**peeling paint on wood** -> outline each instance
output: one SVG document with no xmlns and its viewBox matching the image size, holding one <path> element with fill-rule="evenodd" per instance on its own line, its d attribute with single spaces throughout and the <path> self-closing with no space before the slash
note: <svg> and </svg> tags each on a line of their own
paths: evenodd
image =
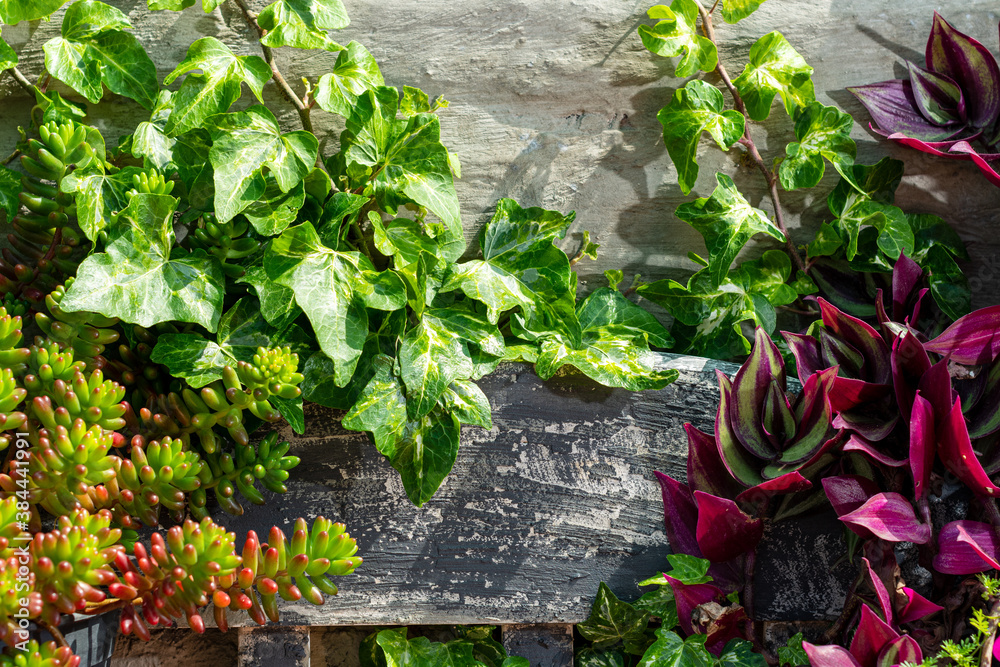
<svg viewBox="0 0 1000 667">
<path fill-rule="evenodd" d="M 532 667 L 572 667 L 574 654 L 573 633 L 573 625 L 504 625 L 502 629 L 503 643 L 508 655 L 526 658 Z"/>
<path fill-rule="evenodd" d="M 251 628 L 238 628 L 238 667 L 310 667 L 310 629 L 306 627 L 271 627 Z"/>
</svg>

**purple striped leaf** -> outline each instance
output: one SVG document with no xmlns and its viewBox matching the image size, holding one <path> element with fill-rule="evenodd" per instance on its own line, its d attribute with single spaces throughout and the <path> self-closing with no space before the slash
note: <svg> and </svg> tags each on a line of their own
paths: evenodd
<svg viewBox="0 0 1000 667">
<path fill-rule="evenodd" d="M 929 122 L 920 112 L 910 81 L 906 80 L 890 80 L 883 82 L 847 88 L 867 109 L 875 124 L 871 129 L 884 136 L 900 135 L 924 142 L 934 142 L 948 139 L 963 131 L 962 125 L 943 127 Z"/>
<path fill-rule="evenodd" d="M 717 370 L 717 377 L 720 387 L 720 400 L 715 423 L 715 434 L 717 445 L 727 468 L 732 476 L 743 485 L 750 487 L 760 484 L 763 480 L 757 466 L 752 463 L 749 456 L 738 439 L 732 424 L 730 407 L 733 401 L 731 380 L 721 372 Z"/>
<path fill-rule="evenodd" d="M 848 344 L 861 353 L 865 364 L 864 370 L 866 377 L 862 378 L 875 383 L 888 383 L 891 375 L 891 366 L 889 360 L 889 350 L 879 333 L 872 327 L 863 321 L 844 313 L 823 298 L 816 299 L 820 306 L 824 326 Z"/>
<path fill-rule="evenodd" d="M 743 486 L 735 480 L 723 461 L 714 437 L 701 431 L 689 423 L 684 425 L 688 440 L 687 483 L 691 491 L 700 491 L 722 497 L 734 498 L 743 490 Z"/>
<path fill-rule="evenodd" d="M 803 641 L 802 647 L 806 654 L 812 667 L 864 667 L 852 656 L 850 652 L 842 647 L 835 645 L 823 645 L 819 646 Z"/>
<path fill-rule="evenodd" d="M 713 562 L 722 562 L 730 560 L 744 553 L 755 549 L 763 535 L 763 522 L 759 519 L 752 518 L 740 509 L 734 501 L 701 492 L 695 490 L 694 495 L 698 510 L 697 529 L 696 534 L 698 545 L 704 557 Z"/>
<path fill-rule="evenodd" d="M 992 126 L 1000 116 L 1000 68 L 989 50 L 979 42 L 956 30 L 935 11 L 932 28 L 926 47 L 925 55 L 927 68 L 954 81 L 965 93 L 968 122 L 972 127 L 981 128 Z"/>
<path fill-rule="evenodd" d="M 989 524 L 974 521 L 962 520 L 946 524 L 939 533 L 939 550 L 933 561 L 933 568 L 941 573 L 955 575 L 967 575 L 1000 568 L 997 558 L 1000 547 L 1000 540 L 995 529 Z"/>
<path fill-rule="evenodd" d="M 881 619 L 866 605 L 862 605 L 860 622 L 850 645 L 850 652 L 863 667 L 874 667 L 877 663 L 879 656 L 886 645 L 897 639 L 900 635 Z"/>
<path fill-rule="evenodd" d="M 944 126 L 956 123 L 964 123 L 966 116 L 965 100 L 962 91 L 956 83 L 946 76 L 929 71 L 907 61 L 912 89 L 918 109 L 927 120 L 936 125 Z"/>
<path fill-rule="evenodd" d="M 920 522 L 916 516 L 912 504 L 901 494 L 893 492 L 882 492 L 870 497 L 861 507 L 838 518 L 849 526 L 866 529 L 881 539 L 891 542 L 912 542 L 916 544 L 925 544 L 931 539 L 931 526 Z"/>
<path fill-rule="evenodd" d="M 947 328 L 937 337 L 925 345 L 926 350 L 949 357 L 954 362 L 967 365 L 982 365 L 988 363 L 1000 354 L 1000 306 L 993 306 L 978 310 L 960 318 Z"/>
<path fill-rule="evenodd" d="M 783 360 L 780 353 L 766 332 L 758 327 L 755 334 L 755 341 L 751 354 L 734 377 L 732 385 L 732 402 L 730 408 L 731 423 L 738 440 L 750 452 L 759 458 L 767 460 L 772 458 L 777 452 L 761 423 L 761 409 L 772 382 L 776 382 L 782 391 L 786 388 L 786 378 Z"/>
<path fill-rule="evenodd" d="M 808 377 L 826 367 L 822 360 L 818 341 L 811 336 L 782 331 L 781 333 L 796 361 L 797 374 L 800 381 L 803 385 Z"/>
<path fill-rule="evenodd" d="M 885 645 L 877 658 L 876 667 L 894 667 L 903 663 L 918 665 L 923 662 L 922 652 L 918 643 L 910 635 L 903 635 Z"/>
</svg>

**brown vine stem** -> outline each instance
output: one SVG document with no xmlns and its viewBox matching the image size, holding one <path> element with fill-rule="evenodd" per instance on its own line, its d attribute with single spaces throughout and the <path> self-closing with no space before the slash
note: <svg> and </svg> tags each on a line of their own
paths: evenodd
<svg viewBox="0 0 1000 667">
<path fill-rule="evenodd" d="M 804 273 L 808 273 L 807 267 L 790 237 L 785 223 L 778 190 L 778 179 L 776 174 L 769 169 L 760 154 L 750 133 L 749 122 L 744 127 L 744 136 L 738 141 L 745 148 L 764 177 L 768 185 L 770 197 L 774 207 L 776 224 L 784 235 L 787 250 L 798 269 Z M 749 121 L 745 104 L 733 83 L 720 57 L 717 62 L 716 71 L 720 77 L 733 98 L 736 109 Z M 696 2 L 702 21 L 702 26 L 705 36 L 718 48 L 712 20 L 712 14 L 703 7 L 700 2 Z"/>
<path fill-rule="evenodd" d="M 990 609 L 989 616 L 988 632 L 982 644 L 982 653 L 980 659 L 980 667 L 990 667 L 992 663 L 993 652 L 992 649 L 997 632 L 998 626 L 1000 623 L 1000 600 L 996 600 Z"/>
<path fill-rule="evenodd" d="M 60 647 L 69 647 L 69 644 L 60 630 L 56 627 L 40 619 L 39 618 L 36 622 L 39 627 L 50 633 L 53 638 Z"/>
<path fill-rule="evenodd" d="M 271 68 L 273 77 L 283 95 L 297 110 L 303 129 L 313 134 L 313 129 L 310 116 L 310 109 L 292 89 L 283 76 L 277 66 L 272 49 L 261 42 L 260 46 L 265 60 Z M 259 24 L 255 13 L 251 12 L 245 0 L 234 0 L 247 23 L 257 31 L 259 38 L 263 38 L 267 32 Z"/>
<path fill-rule="evenodd" d="M 19 71 L 17 67 L 12 67 L 10 70 L 12 76 L 19 85 L 28 93 L 33 96 L 35 95 L 35 86 Z"/>
</svg>

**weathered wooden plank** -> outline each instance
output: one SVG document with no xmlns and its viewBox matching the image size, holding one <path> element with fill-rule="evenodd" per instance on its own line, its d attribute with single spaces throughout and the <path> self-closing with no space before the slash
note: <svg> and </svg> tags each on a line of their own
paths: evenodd
<svg viewBox="0 0 1000 667">
<path fill-rule="evenodd" d="M 573 645 L 573 626 L 562 624 L 548 624 L 546 625 L 506 625 L 502 626 L 503 644 L 509 655 L 514 655 L 526 658 L 532 667 L 572 667 L 574 654 Z"/>
<path fill-rule="evenodd" d="M 659 392 L 634 393 L 600 387 L 580 377 L 563 377 L 544 383 L 525 365 L 506 365 L 480 382 L 494 409 L 494 429 L 465 428 L 457 464 L 436 497 L 418 510 L 407 500 L 398 476 L 362 434 L 343 431 L 334 412 L 310 406 L 305 437 L 292 437 L 294 455 L 302 457 L 285 496 L 270 496 L 266 505 L 225 522 L 240 535 L 249 528 L 265 532 L 271 523 L 288 527 L 294 517 L 323 515 L 347 523 L 366 562 L 351 576 L 340 580 L 341 592 L 320 608 L 301 603 L 284 607 L 282 621 L 292 625 L 501 623 L 573 623 L 585 620 L 600 580 L 624 596 L 637 596 L 636 581 L 662 568 L 666 552 L 660 492 L 652 474 L 654 468 L 683 478 L 687 451 L 683 422 L 710 427 L 718 401 L 714 367 L 732 371 L 733 366 L 701 359 L 664 355 L 664 363 L 681 369 L 680 381 Z"/>
<path fill-rule="evenodd" d="M 238 667 L 310 667 L 310 627 L 297 627 L 279 626 L 258 628 L 244 627 L 238 629 Z"/>
</svg>

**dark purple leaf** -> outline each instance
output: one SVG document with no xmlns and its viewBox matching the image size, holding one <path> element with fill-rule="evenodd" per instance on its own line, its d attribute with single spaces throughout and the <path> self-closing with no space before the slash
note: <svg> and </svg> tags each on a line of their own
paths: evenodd
<svg viewBox="0 0 1000 667">
<path fill-rule="evenodd" d="M 951 378 L 948 369 L 948 362 L 945 358 L 930 367 L 920 379 L 917 385 L 918 392 L 929 402 L 933 410 L 937 422 L 942 421 L 951 410 L 955 394 L 952 388 Z"/>
<path fill-rule="evenodd" d="M 1000 115 L 1000 68 L 989 50 L 977 41 L 956 30 L 936 12 L 926 48 L 926 60 L 927 68 L 954 81 L 965 92 L 967 118 L 970 125 L 977 128 L 991 127 Z"/>
<path fill-rule="evenodd" d="M 694 634 L 694 629 L 691 622 L 692 614 L 699 605 L 724 599 L 725 595 L 720 589 L 709 584 L 685 584 L 678 580 L 673 578 L 668 575 L 664 575 L 672 590 L 677 606 L 678 615 L 681 627 L 687 635 Z"/>
<path fill-rule="evenodd" d="M 890 597 L 887 589 L 884 583 L 872 568 L 870 563 L 866 557 L 861 559 L 867 571 L 884 619 L 889 624 L 893 624 L 893 611 Z"/>
<path fill-rule="evenodd" d="M 893 268 L 892 286 L 893 312 L 893 319 L 898 322 L 902 322 L 907 315 L 905 311 L 907 305 L 922 276 L 922 270 L 918 264 L 903 253 L 901 253 Z"/>
<path fill-rule="evenodd" d="M 947 356 L 956 363 L 968 365 L 980 365 L 987 364 L 1000 354 L 1000 306 L 992 306 L 975 311 L 958 319 L 937 337 L 925 345 L 926 350 Z"/>
<path fill-rule="evenodd" d="M 806 654 L 812 667 L 862 667 L 846 649 L 836 645 L 827 645 L 817 646 L 803 640 L 802 647 Z"/>
<path fill-rule="evenodd" d="M 878 402 L 882 400 L 893 391 L 890 385 L 849 378 L 838 375 L 830 394 L 831 406 L 834 412 L 844 412 L 856 407 Z"/>
<path fill-rule="evenodd" d="M 664 506 L 665 528 L 668 543 L 675 552 L 702 557 L 696 537 L 698 509 L 689 487 L 657 471 L 653 471 L 660 484 Z"/>
<path fill-rule="evenodd" d="M 900 636 L 897 632 L 881 619 L 866 605 L 862 605 L 860 622 L 850 645 L 850 652 L 858 662 L 865 667 L 870 667 L 875 665 L 882 650 L 885 646 Z"/>
<path fill-rule="evenodd" d="M 697 531 L 696 535 L 699 547 L 704 557 L 713 562 L 721 562 L 730 560 L 748 551 L 755 549 L 763 534 L 763 524 L 761 520 L 752 518 L 741 510 L 734 501 L 696 491 L 694 496 L 698 509 Z"/>
<path fill-rule="evenodd" d="M 797 375 L 799 379 L 803 384 L 808 377 L 814 373 L 825 368 L 821 359 L 819 343 L 811 336 L 782 331 L 781 333 L 796 361 Z"/>
<path fill-rule="evenodd" d="M 920 500 L 927 492 L 931 473 L 936 453 L 936 434 L 934 414 L 931 404 L 918 393 L 915 397 L 911 413 L 909 434 L 910 438 L 909 461 L 914 483 L 915 500 Z"/>
<path fill-rule="evenodd" d="M 706 640 L 706 647 L 708 651 L 717 657 L 721 655 L 726 643 L 735 638 L 748 639 L 745 632 L 747 617 L 745 611 L 741 606 L 735 605 L 725 608 L 722 614 L 715 618 L 707 628 L 703 628 L 708 636 Z"/>
<path fill-rule="evenodd" d="M 997 558 L 1000 542 L 995 529 L 989 524 L 973 521 L 962 520 L 949 523 L 942 528 L 939 535 L 939 550 L 933 561 L 934 569 L 944 574 L 967 575 L 1000 568 Z"/>
<path fill-rule="evenodd" d="M 691 491 L 700 491 L 723 497 L 734 498 L 743 490 L 743 486 L 734 480 L 721 457 L 714 437 L 701 431 L 690 424 L 684 424 L 688 439 L 687 483 Z"/>
<path fill-rule="evenodd" d="M 863 506 L 868 499 L 879 492 L 879 487 L 873 480 L 858 475 L 828 476 L 822 479 L 824 491 L 838 517 L 848 514 Z M 874 536 L 868 529 L 852 526 L 851 529 L 860 536 L 866 538 Z"/>
<path fill-rule="evenodd" d="M 994 185 L 1000 186 L 1000 174 L 987 162 L 987 157 L 977 151 L 966 141 L 962 141 L 955 144 L 952 148 L 955 154 L 960 154 L 965 155 L 974 162 L 984 176 Z"/>
<path fill-rule="evenodd" d="M 931 602 L 912 589 L 904 586 L 901 590 L 907 601 L 897 615 L 898 623 L 910 623 L 940 611 L 944 608 Z"/>
<path fill-rule="evenodd" d="M 894 340 L 891 358 L 893 381 L 900 415 L 907 419 L 911 413 L 914 396 L 921 378 L 931 368 L 931 362 L 924 347 L 913 333 L 906 332 Z"/>
<path fill-rule="evenodd" d="M 973 491 L 976 495 L 995 498 L 1000 496 L 1000 489 L 992 483 L 973 450 L 966 423 L 962 412 L 961 399 L 956 398 L 952 409 L 943 420 L 938 421 L 936 429 L 938 445 L 938 454 L 945 466 Z"/>
<path fill-rule="evenodd" d="M 865 380 L 877 383 L 889 383 L 891 371 L 889 350 L 879 333 L 864 321 L 846 314 L 824 299 L 818 298 L 818 302 L 821 309 L 824 326 L 852 347 L 860 352 L 864 360 Z"/>
<path fill-rule="evenodd" d="M 755 341 L 751 354 L 738 371 L 732 382 L 732 401 L 729 412 L 732 426 L 738 440 L 749 452 L 762 459 L 771 459 L 777 452 L 764 429 L 761 422 L 761 409 L 773 380 L 783 391 L 787 385 L 783 361 L 780 353 L 766 332 L 758 327 L 755 334 Z"/>
<path fill-rule="evenodd" d="M 843 447 L 843 452 L 857 452 L 862 454 L 874 461 L 890 467 L 902 467 L 906 465 L 908 461 L 895 459 L 878 449 L 871 443 L 867 441 L 859 435 L 852 434 Z M 891 424 L 896 424 L 894 419 Z"/>
<path fill-rule="evenodd" d="M 943 75 L 925 70 L 907 61 L 909 69 L 912 91 L 918 108 L 924 117 L 933 124 L 943 126 L 959 123 L 964 123 L 966 116 L 965 101 L 961 90 L 955 82 Z"/>
<path fill-rule="evenodd" d="M 736 498 L 736 502 L 741 505 L 758 505 L 765 500 L 773 496 L 800 492 L 812 488 L 812 483 L 806 479 L 796 470 L 774 479 L 766 481 L 739 494 Z"/>
<path fill-rule="evenodd" d="M 750 459 L 737 437 L 732 424 L 730 407 L 733 401 L 732 392 L 732 383 L 722 372 L 716 370 L 720 388 L 720 399 L 716 417 L 715 430 L 716 441 L 724 463 L 732 476 L 742 484 L 748 487 L 759 485 L 763 480 L 757 467 Z"/>
<path fill-rule="evenodd" d="M 922 652 L 918 643 L 913 638 L 908 635 L 902 635 L 884 646 L 877 659 L 876 667 L 894 667 L 905 662 L 911 664 L 917 665 L 923 662 Z"/>
<path fill-rule="evenodd" d="M 931 123 L 924 118 L 920 111 L 909 80 L 890 80 L 884 82 L 847 88 L 865 106 L 878 128 L 872 127 L 875 132 L 891 137 L 896 134 L 922 141 L 941 141 L 954 136 L 964 128 L 960 126 L 942 127 Z"/>
<path fill-rule="evenodd" d="M 838 517 L 849 526 L 867 529 L 879 538 L 892 542 L 912 542 L 918 544 L 928 543 L 931 536 L 931 527 L 920 522 L 917 518 L 910 502 L 902 494 L 891 492 L 882 492 L 874 495 L 856 510 Z"/>
</svg>

